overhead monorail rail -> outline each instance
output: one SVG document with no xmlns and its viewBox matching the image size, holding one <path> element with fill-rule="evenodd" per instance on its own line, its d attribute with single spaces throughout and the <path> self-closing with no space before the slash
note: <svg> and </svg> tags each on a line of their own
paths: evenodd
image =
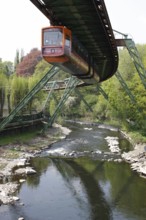
<svg viewBox="0 0 146 220">
<path fill-rule="evenodd" d="M 49 19 L 52 26 L 60 26 L 68 28 L 84 47 L 88 52 L 89 56 L 92 57 L 94 63 L 97 67 L 98 71 L 97 72 L 99 78 L 99 82 L 102 82 L 110 77 L 116 72 L 118 64 L 118 53 L 116 43 L 111 25 L 105 5 L 104 0 L 61 0 L 63 1 L 57 0 L 29 0 Z M 90 68 L 91 63 L 88 67 Z"/>
</svg>

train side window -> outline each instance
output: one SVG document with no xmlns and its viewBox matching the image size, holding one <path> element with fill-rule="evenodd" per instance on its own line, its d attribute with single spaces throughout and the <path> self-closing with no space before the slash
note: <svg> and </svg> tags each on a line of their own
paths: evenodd
<svg viewBox="0 0 146 220">
<path fill-rule="evenodd" d="M 65 37 L 65 46 L 70 47 L 70 38 L 67 34 Z"/>
</svg>

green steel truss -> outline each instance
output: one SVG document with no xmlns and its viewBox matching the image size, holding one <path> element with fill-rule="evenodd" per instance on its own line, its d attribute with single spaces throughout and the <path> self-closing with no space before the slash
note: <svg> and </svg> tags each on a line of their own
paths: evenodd
<svg viewBox="0 0 146 220">
<path fill-rule="evenodd" d="M 143 85 L 145 88 L 146 90 L 146 72 L 143 64 L 139 53 L 133 40 L 131 39 L 124 39 L 126 47 L 134 63 L 136 69 L 138 73 Z"/>
<path fill-rule="evenodd" d="M 50 99 L 53 94 L 53 92 L 56 87 L 56 81 L 54 81 L 50 84 L 48 85 L 50 85 L 49 88 L 49 93 L 46 99 L 43 107 L 43 112 L 45 110 L 46 106 Z"/>
<path fill-rule="evenodd" d="M 115 75 L 119 81 L 121 85 L 126 92 L 133 104 L 136 104 L 136 102 L 135 98 L 132 93 L 128 86 L 121 75 L 119 71 L 117 71 Z"/>
<path fill-rule="evenodd" d="M 43 110 L 45 110 L 47 104 L 51 97 L 55 98 L 54 95 L 53 91 L 61 89 L 65 90 L 59 102 L 59 104 L 57 99 L 56 102 L 58 103 L 57 106 L 52 116 L 49 118 L 47 123 L 45 123 L 45 127 L 44 130 L 48 127 L 52 125 L 57 116 L 61 111 L 64 104 L 72 92 L 74 90 L 91 112 L 93 112 L 92 108 L 91 108 L 83 97 L 82 95 L 76 87 L 81 85 L 82 87 L 82 81 L 73 76 L 64 80 L 65 81 L 56 81 L 48 82 L 59 70 L 59 68 L 54 66 L 53 66 L 39 82 L 34 87 L 21 101 L 17 106 L 0 124 L 0 131 L 5 128 L 7 124 L 11 122 L 20 110 L 31 100 L 34 95 L 42 89 L 50 91 L 45 102 L 43 106 Z M 126 38 L 119 41 L 123 42 L 121 46 L 126 46 L 131 57 L 133 61 L 137 71 L 144 86 L 146 89 L 146 72 L 140 56 L 138 51 L 133 40 L 129 39 Z M 126 92 L 133 104 L 137 105 L 135 98 L 128 87 L 126 83 L 122 77 L 119 71 L 117 71 L 115 75 L 119 81 L 121 85 Z M 105 99 L 109 101 L 108 96 L 105 91 L 104 91 L 100 85 L 96 85 L 99 92 L 103 95 Z M 138 107 L 137 108 L 139 111 Z"/>
<path fill-rule="evenodd" d="M 66 85 L 66 89 L 65 87 L 64 92 L 55 110 L 53 114 L 49 119 L 47 124 L 46 124 L 44 129 L 43 131 L 44 133 L 45 129 L 47 129 L 47 127 L 51 126 L 59 113 L 60 113 L 63 106 L 66 101 L 72 92 L 79 83 L 81 81 L 77 79 L 77 78 L 73 76 L 71 77 L 70 77 Z"/>
<path fill-rule="evenodd" d="M 32 97 L 44 87 L 48 81 L 49 80 L 59 71 L 59 68 L 54 66 L 46 73 L 46 74 L 33 88 L 20 102 L 17 106 L 0 124 L 0 130 L 4 129 L 9 122 L 11 122 L 18 112 L 30 101 Z"/>
<path fill-rule="evenodd" d="M 121 75 L 119 71 L 117 71 L 115 75 L 119 81 L 121 85 L 129 97 L 132 103 L 136 105 L 138 104 L 137 103 L 135 99 L 135 98 L 132 93 L 128 86 Z M 109 101 L 108 94 L 104 91 L 100 85 L 98 85 L 97 88 L 98 90 L 103 96 L 107 101 Z M 139 110 L 138 107 L 137 105 L 137 109 Z"/>
<path fill-rule="evenodd" d="M 106 93 L 100 85 L 99 86 L 98 84 L 97 89 L 103 96 L 107 101 L 109 101 L 107 93 Z"/>
<path fill-rule="evenodd" d="M 84 98 L 83 96 L 77 88 L 75 88 L 75 92 L 84 103 L 86 107 L 87 105 L 87 107 L 89 110 L 89 111 L 93 112 L 92 108 L 90 106 Z"/>
</svg>

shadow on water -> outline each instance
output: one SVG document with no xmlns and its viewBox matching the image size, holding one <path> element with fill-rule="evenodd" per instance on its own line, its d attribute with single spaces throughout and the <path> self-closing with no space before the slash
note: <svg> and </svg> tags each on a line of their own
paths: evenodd
<svg viewBox="0 0 146 220">
<path fill-rule="evenodd" d="M 88 197 L 88 201 L 90 208 L 90 219 L 95 220 L 105 219 L 106 220 L 112 219 L 127 220 L 146 220 L 146 197 L 145 180 L 139 177 L 130 170 L 129 165 L 124 163 L 120 164 L 116 164 L 111 162 L 94 161 L 88 158 L 80 158 L 73 160 L 67 160 L 63 161 L 58 159 L 53 161 L 53 163 L 66 181 L 67 181 L 71 188 L 74 188 L 70 185 L 71 183 L 71 178 L 68 174 L 67 170 L 71 170 L 71 167 L 74 171 L 75 175 L 79 177 L 85 188 Z"/>
<path fill-rule="evenodd" d="M 0 210 L 0 219 L 7 220 L 15 220 L 22 216 L 28 220 L 100 220 L 146 220 L 146 183 L 144 179 L 140 178 L 131 171 L 129 165 L 124 163 L 119 163 L 97 160 L 97 158 L 83 157 L 68 159 L 55 158 L 49 159 L 47 154 L 42 155 L 42 157 L 34 158 L 31 161 L 31 165 L 36 169 L 37 174 L 27 177 L 27 181 L 23 183 L 16 195 L 20 196 L 20 201 L 14 205 L 4 206 Z M 73 151 L 79 152 L 86 151 L 107 150 L 108 148 L 104 137 L 111 136 L 119 136 L 120 145 L 122 150 L 128 150 L 130 146 L 125 139 L 118 134 L 112 131 L 103 130 L 95 128 L 91 129 L 85 129 L 82 125 L 76 128 L 74 130 L 66 139 L 55 144 L 50 148 L 53 150 L 64 149 L 69 153 Z M 24 202 L 24 206 L 20 206 L 20 202 Z"/>
<path fill-rule="evenodd" d="M 18 195 L 25 206 L 20 206 L 18 201 L 16 205 L 4 207 L 3 213 L 0 209 L 0 219 L 7 220 L 16 220 L 19 216 L 23 216 L 26 220 L 69 220 L 67 219 L 75 220 L 134 220 L 146 220 L 146 195 L 145 180 L 140 178 L 131 171 L 128 165 L 124 163 L 118 164 L 118 163 L 93 160 L 90 158 L 64 159 L 34 158 L 32 158 L 32 166 L 37 170 L 37 174 L 33 176 L 28 176 L 27 182 L 23 184 Z"/>
<path fill-rule="evenodd" d="M 112 219 L 112 213 L 110 207 L 104 198 L 103 192 L 102 191 L 97 181 L 95 180 L 93 175 L 86 170 L 81 166 L 74 161 L 72 160 L 68 161 L 70 160 L 63 161 L 58 159 L 54 160 L 53 161 L 53 162 L 58 170 L 62 175 L 64 179 L 68 182 L 70 188 L 70 183 L 71 183 L 70 178 L 68 175 L 67 169 L 73 169 L 76 176 L 78 176 L 83 184 L 87 193 L 88 199 L 88 203 L 89 201 L 91 212 L 90 210 L 91 215 L 90 219 L 95 220 L 101 219 L 104 220 L 108 220 Z M 100 162 L 100 165 L 97 166 L 102 166 L 104 162 Z M 73 186 L 71 187 L 72 189 L 73 187 Z"/>
</svg>

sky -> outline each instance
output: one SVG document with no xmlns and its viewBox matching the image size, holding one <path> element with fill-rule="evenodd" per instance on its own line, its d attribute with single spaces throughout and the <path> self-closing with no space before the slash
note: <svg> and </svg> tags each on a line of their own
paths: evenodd
<svg viewBox="0 0 146 220">
<path fill-rule="evenodd" d="M 49 20 L 28 0 L 0 0 L 0 58 L 2 58 L 2 61 L 14 61 L 17 49 L 19 50 L 23 49 L 25 55 L 30 52 L 31 48 L 36 48 L 41 49 L 41 28 L 49 26 Z M 111 23 L 113 29 L 128 35 L 136 42 L 134 43 L 146 44 L 146 0 L 105 0 L 105 2 Z"/>
</svg>

